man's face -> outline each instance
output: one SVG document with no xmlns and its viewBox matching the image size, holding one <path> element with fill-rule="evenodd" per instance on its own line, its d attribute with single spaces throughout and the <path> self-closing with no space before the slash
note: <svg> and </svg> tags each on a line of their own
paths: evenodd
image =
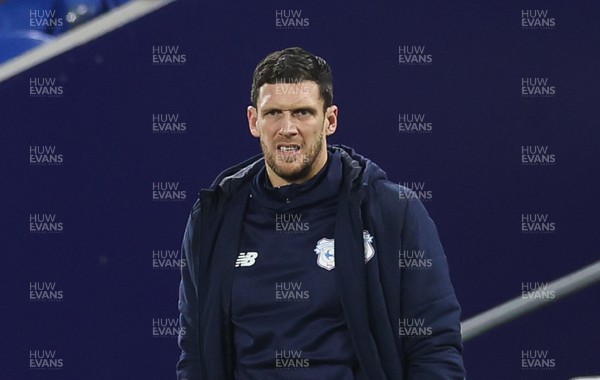
<svg viewBox="0 0 600 380">
<path fill-rule="evenodd" d="M 247 114 L 250 130 L 252 135 L 259 138 L 267 166 L 267 173 L 272 184 L 277 187 L 292 183 L 302 183 L 314 176 L 325 164 L 327 160 L 327 148 L 326 136 L 334 134 L 337 124 L 337 106 L 332 106 L 323 111 L 324 102 L 320 96 L 318 84 L 312 81 L 303 81 L 291 83 L 264 84 L 259 90 L 256 108 L 249 106 Z"/>
</svg>

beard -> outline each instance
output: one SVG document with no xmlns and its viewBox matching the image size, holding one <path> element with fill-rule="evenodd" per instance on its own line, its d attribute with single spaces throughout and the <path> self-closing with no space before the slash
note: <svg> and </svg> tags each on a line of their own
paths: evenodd
<svg viewBox="0 0 600 380">
<path fill-rule="evenodd" d="M 316 141 L 310 146 L 308 146 L 308 152 L 290 157 L 286 157 L 270 150 L 266 145 L 261 137 L 260 141 L 261 147 L 266 163 L 273 171 L 276 175 L 288 182 L 295 182 L 308 179 L 307 177 L 311 172 L 323 146 L 324 140 L 324 132 L 321 132 Z"/>
</svg>

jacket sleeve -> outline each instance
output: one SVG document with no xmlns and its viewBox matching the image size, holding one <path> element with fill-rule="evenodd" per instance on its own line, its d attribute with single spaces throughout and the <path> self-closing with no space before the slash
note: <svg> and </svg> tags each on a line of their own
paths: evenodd
<svg viewBox="0 0 600 380">
<path fill-rule="evenodd" d="M 177 380 L 203 380 L 201 369 L 201 362 L 198 329 L 198 306 L 197 279 L 195 275 L 195 261 L 193 255 L 192 244 L 194 236 L 199 230 L 199 202 L 197 202 L 189 217 L 183 239 L 181 253 L 186 262 L 181 267 L 181 278 L 179 290 L 179 296 L 178 307 L 180 315 L 180 324 L 181 330 L 178 339 L 178 343 L 181 350 L 181 355 L 176 367 L 177 375 Z"/>
<path fill-rule="evenodd" d="M 450 281 L 448 265 L 435 225 L 420 200 L 407 190 L 407 201 L 402 232 L 402 242 L 400 256 L 401 262 L 401 314 L 400 329 L 404 344 L 404 364 L 405 378 L 411 380 L 464 379 L 465 373 L 462 358 L 462 341 L 460 329 L 460 318 L 461 310 Z"/>
</svg>

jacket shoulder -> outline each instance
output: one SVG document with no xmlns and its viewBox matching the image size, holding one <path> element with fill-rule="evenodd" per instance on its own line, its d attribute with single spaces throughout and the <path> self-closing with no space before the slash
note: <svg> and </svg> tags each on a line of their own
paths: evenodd
<svg viewBox="0 0 600 380">
<path fill-rule="evenodd" d="M 377 201 L 386 207 L 391 207 L 396 209 L 396 207 L 405 208 L 410 200 L 417 199 L 416 195 L 413 190 L 406 187 L 385 179 L 381 179 L 373 182 L 368 188 L 369 201 Z"/>
</svg>

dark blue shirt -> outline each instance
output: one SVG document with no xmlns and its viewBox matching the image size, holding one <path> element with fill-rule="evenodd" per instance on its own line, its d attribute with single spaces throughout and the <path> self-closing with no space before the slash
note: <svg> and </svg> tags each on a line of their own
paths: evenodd
<svg viewBox="0 0 600 380">
<path fill-rule="evenodd" d="M 338 194 L 342 179 L 341 157 L 337 154 L 329 157 L 327 164 L 315 177 L 302 184 L 293 184 L 277 188 L 272 187 L 264 169 L 254 178 L 239 247 L 240 251 L 235 269 L 232 298 L 232 319 L 236 352 L 235 378 L 239 380 L 298 379 L 321 379 L 354 380 L 357 369 L 357 362 L 343 313 L 334 276 L 334 269 L 318 264 L 317 243 L 321 239 L 333 238 Z"/>
</svg>

